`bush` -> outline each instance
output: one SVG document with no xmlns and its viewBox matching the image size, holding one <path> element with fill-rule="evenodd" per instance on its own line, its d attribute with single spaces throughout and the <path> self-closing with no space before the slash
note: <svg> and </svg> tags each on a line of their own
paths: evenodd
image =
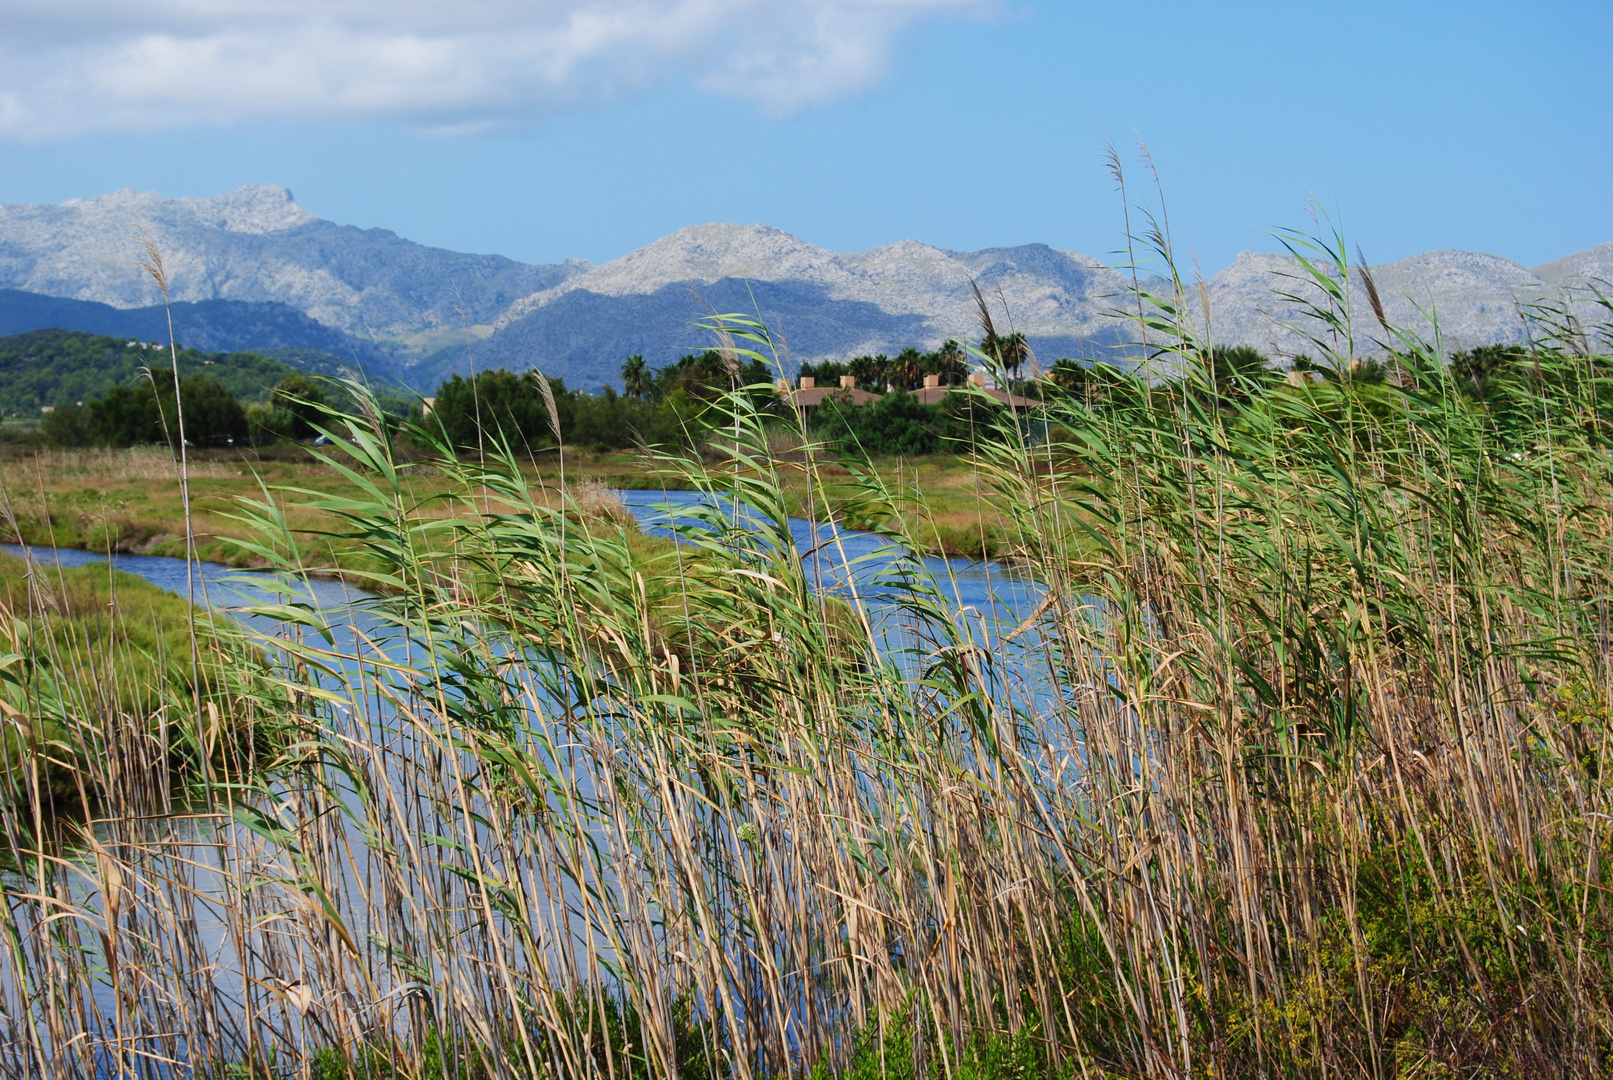
<svg viewBox="0 0 1613 1080">
<path fill-rule="evenodd" d="M 940 407 L 922 405 L 916 398 L 901 389 L 882 396 L 878 402 L 861 407 L 853 407 L 834 396 L 827 398 L 816 410 L 809 424 L 813 433 L 826 441 L 870 454 L 923 455 L 937 453 L 942 447 L 943 414 Z"/>
<path fill-rule="evenodd" d="M 294 375 L 281 380 L 271 392 L 270 399 L 273 415 L 283 437 L 300 440 L 316 436 L 315 422 L 321 418 L 321 408 L 325 402 L 324 394 L 316 382 L 304 375 Z"/>
<path fill-rule="evenodd" d="M 139 384 L 118 386 L 84 408 L 83 431 L 93 445 L 123 447 L 146 443 L 178 443 L 180 413 L 175 407 L 172 373 L 159 368 Z M 193 445 L 227 445 L 246 440 L 249 430 L 245 411 L 227 387 L 207 374 L 183 376 L 180 388 L 186 439 Z M 55 429 L 66 438 L 76 434 L 76 419 L 61 420 Z M 79 445 L 72 443 L 57 443 L 52 439 L 54 445 Z"/>
<path fill-rule="evenodd" d="M 46 416 L 42 428 L 43 437 L 48 445 L 68 448 L 81 447 L 91 443 L 88 412 L 84 406 L 73 403 L 58 406 Z"/>
</svg>

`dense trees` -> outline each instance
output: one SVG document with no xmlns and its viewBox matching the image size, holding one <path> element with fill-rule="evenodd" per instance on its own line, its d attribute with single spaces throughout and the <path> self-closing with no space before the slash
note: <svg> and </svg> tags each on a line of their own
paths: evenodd
<svg viewBox="0 0 1613 1080">
<path fill-rule="evenodd" d="M 1529 351 L 1521 346 L 1493 344 L 1480 346 L 1454 354 L 1450 362 L 1451 373 L 1457 380 L 1463 392 L 1481 403 L 1495 386 L 1510 377 L 1515 378 L 1520 371 L 1529 371 L 1525 366 L 1530 357 Z"/>
<path fill-rule="evenodd" d="M 91 445 L 121 447 L 147 443 L 178 443 L 180 423 L 171 369 L 154 369 L 149 377 L 136 383 L 114 386 L 107 394 L 82 406 L 75 403 L 56 407 L 46 418 L 44 432 L 47 442 L 61 446 Z M 229 389 L 209 374 L 182 376 L 179 392 L 182 401 L 185 438 L 193 445 L 231 445 L 248 439 L 248 425 L 245 411 Z"/>
<path fill-rule="evenodd" d="M 83 405 L 72 403 L 57 407 L 51 413 L 46 414 L 43 426 L 43 436 L 47 445 L 59 447 L 81 447 L 91 444 L 87 411 Z"/>
<path fill-rule="evenodd" d="M 561 379 L 548 379 L 548 399 L 536 370 L 518 374 L 501 369 L 477 374 L 474 381 L 454 374 L 438 388 L 431 414 L 454 443 L 464 448 L 488 447 L 488 436 L 504 438 L 516 449 L 532 449 L 555 445 L 554 421 L 558 421 L 560 439 L 566 443 L 602 449 L 624 449 L 642 445 L 694 447 L 703 435 L 705 408 L 722 391 L 770 383 L 768 370 L 756 361 L 729 364 L 718 351 L 687 355 L 657 371 L 649 371 L 641 356 L 630 356 L 621 369 L 626 395 L 608 388 L 598 395 L 568 390 Z"/>
<path fill-rule="evenodd" d="M 707 408 L 718 395 L 733 388 L 751 387 L 782 422 L 790 415 L 787 403 L 772 392 L 772 372 L 759 362 L 729 363 L 718 350 L 685 356 L 653 372 L 638 355 L 628 357 L 620 369 L 625 394 L 608 389 L 597 395 L 570 391 L 556 378 L 547 383 L 563 443 L 602 449 L 624 449 L 642 445 L 694 448 L 711 436 Z M 844 374 L 854 375 L 860 388 L 882 394 L 878 402 L 858 408 L 832 397 L 812 409 L 808 421 L 812 435 L 821 441 L 878 454 L 924 455 L 968 445 L 977 410 L 997 408 L 967 395 L 953 395 L 940 405 L 925 405 L 906 391 L 921 389 L 927 376 L 938 376 L 942 386 L 955 387 L 964 384 L 970 371 L 963 348 L 954 340 L 929 353 L 909 347 L 896 356 L 860 356 L 847 361 L 802 365 L 801 374 L 818 378 L 825 387 Z M 507 440 L 516 450 L 549 447 L 557 441 L 538 373 L 480 372 L 474 380 L 452 375 L 437 391 L 431 415 L 453 442 L 465 449 L 489 448 L 489 437 Z"/>
<path fill-rule="evenodd" d="M 648 445 L 696 449 L 712 437 L 710 406 L 723 394 L 746 387 L 783 421 L 791 415 L 787 399 L 773 393 L 771 373 L 764 365 L 707 350 L 651 371 L 641 355 L 629 356 L 620 369 L 626 393 L 607 389 L 595 395 L 569 390 L 561 380 L 503 370 L 479 373 L 473 381 L 455 374 L 439 387 L 428 418 L 464 449 L 486 448 L 503 439 L 520 452 L 564 443 L 612 451 Z M 840 375 L 855 375 L 860 388 L 880 394 L 878 400 L 858 408 L 834 394 L 811 409 L 806 423 L 818 441 L 875 454 L 921 455 L 966 448 L 983 416 L 1002 407 L 973 394 L 951 394 L 929 405 L 912 395 L 930 375 L 949 388 L 965 382 L 969 369 L 963 348 L 951 340 L 932 353 L 908 348 L 893 357 L 878 355 L 801 366 L 828 388 Z M 1079 395 L 1091 402 L 1141 394 L 1191 400 L 1226 408 L 1285 388 L 1284 373 L 1256 349 L 1218 346 L 1170 376 L 1139 381 L 1115 365 L 1060 359 L 1035 386 L 1017 387 L 1033 398 Z M 314 437 L 328 393 L 341 405 L 342 388 L 300 373 L 282 374 L 260 402 L 245 407 L 211 366 L 182 377 L 186 437 L 194 445 L 219 445 Z M 87 404 L 62 403 L 45 416 L 43 437 L 51 444 L 121 446 L 176 441 L 179 428 L 171 369 L 159 367 L 118 384 Z M 1477 348 L 1451 356 L 1449 370 L 1455 389 L 1482 405 L 1505 427 L 1516 412 L 1521 423 L 1541 390 L 1539 367 L 1523 348 L 1496 345 Z M 1346 370 L 1323 369 L 1298 356 L 1286 380 L 1381 382 L 1400 370 L 1398 358 L 1362 360 Z M 1023 366 L 1029 353 L 1022 338 L 1011 335 L 986 342 L 1006 368 Z"/>
<path fill-rule="evenodd" d="M 938 404 L 926 405 L 906 391 L 896 387 L 868 405 L 856 407 L 839 402 L 833 394 L 809 414 L 808 428 L 816 440 L 845 449 L 876 455 L 920 455 L 963 452 L 975 445 L 979 430 L 989 420 L 1001 419 L 1008 406 L 970 393 L 948 393 Z M 1020 414 L 1029 431 L 1034 425 L 1021 409 Z"/>
<path fill-rule="evenodd" d="M 87 403 L 120 385 L 134 385 L 148 367 L 171 368 L 173 362 L 168 346 L 80 332 L 41 330 L 0 338 L 0 413 L 38 415 L 41 407 L 57 407 L 76 402 Z M 177 362 L 181 373 L 202 372 L 211 375 L 243 403 L 264 403 L 274 386 L 288 378 L 304 375 L 304 370 L 332 374 L 345 366 L 339 358 L 302 349 L 296 366 L 252 352 L 212 353 L 180 347 Z"/>
<path fill-rule="evenodd" d="M 942 450 L 947 417 L 941 407 L 924 405 L 904 390 L 896 389 L 881 397 L 877 402 L 861 407 L 840 406 L 832 397 L 814 411 L 810 424 L 814 436 L 824 441 L 871 454 L 926 455 Z"/>
<path fill-rule="evenodd" d="M 431 413 L 453 442 L 463 447 L 477 448 L 486 433 L 501 433 L 517 446 L 543 444 L 554 436 L 536 370 L 519 375 L 500 369 L 479 373 L 472 381 L 454 374 L 437 389 Z M 551 380 L 550 385 L 561 392 L 557 397 L 566 395 L 558 380 Z"/>
<path fill-rule="evenodd" d="M 298 440 L 310 438 L 316 435 L 315 425 L 319 420 L 325 397 L 319 385 L 306 375 L 297 374 L 284 378 L 276 385 L 270 395 L 270 404 L 276 424 L 274 429 L 283 436 Z"/>
<path fill-rule="evenodd" d="M 0 339 L 0 412 L 36 416 L 45 411 L 42 435 L 47 444 L 62 446 L 106 445 L 125 446 L 177 438 L 171 351 L 163 345 L 79 332 L 43 329 Z M 278 360 L 254 353 L 207 353 L 182 347 L 176 351 L 184 382 L 185 436 L 195 445 L 304 439 L 313 435 L 312 421 L 328 393 L 341 406 L 353 405 L 345 389 Z M 342 359 L 310 350 L 294 350 L 296 360 L 316 373 L 346 371 Z M 384 410 L 406 413 L 409 402 L 383 387 L 378 394 Z"/>
<path fill-rule="evenodd" d="M 302 374 L 283 378 L 269 394 L 269 403 L 244 407 L 227 385 L 208 371 L 182 375 L 179 391 L 186 440 L 193 446 L 224 446 L 250 442 L 258 444 L 284 439 L 304 440 L 312 436 L 324 394 L 318 381 Z M 42 434 L 46 444 L 65 447 L 88 446 L 125 447 L 151 443 L 177 445 L 180 425 L 172 369 L 159 367 L 131 381 L 111 387 L 105 394 L 85 404 L 70 403 L 57 406 L 45 415 Z"/>
<path fill-rule="evenodd" d="M 824 385 L 830 385 L 841 376 L 848 375 L 855 377 L 860 388 L 876 392 L 892 389 L 913 390 L 921 389 L 925 376 L 938 375 L 942 386 L 962 385 L 968 375 L 969 367 L 962 347 L 954 340 L 949 340 L 934 352 L 922 352 L 910 346 L 893 359 L 883 354 L 859 356 L 847 362 L 828 361 L 817 364 L 802 364 L 800 375 L 814 377 Z"/>
</svg>

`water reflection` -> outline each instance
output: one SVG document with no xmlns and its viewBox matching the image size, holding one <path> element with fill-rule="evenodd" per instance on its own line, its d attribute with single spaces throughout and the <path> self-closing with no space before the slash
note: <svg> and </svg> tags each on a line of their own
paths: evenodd
<svg viewBox="0 0 1613 1080">
<path fill-rule="evenodd" d="M 998 653 L 999 688 L 1008 700 L 1032 704 L 1047 693 L 1033 666 L 1013 663 L 1013 652 L 1036 645 L 1031 632 L 1004 646 L 1002 639 L 1034 610 L 1042 595 L 1040 587 L 1010 566 L 935 557 L 912 558 L 877 535 L 793 518 L 788 525 L 808 579 L 818 591 L 860 599 L 874 619 L 882 646 L 897 650 L 902 672 L 919 671 L 930 661 L 930 636 L 893 601 L 892 574 L 920 574 L 931 579 L 951 618 L 967 622 L 976 643 Z M 233 615 L 270 639 L 298 629 L 284 615 L 285 605 L 302 605 L 330 629 L 333 685 L 364 665 L 378 678 L 383 657 L 408 668 L 417 658 L 379 597 L 334 579 L 288 580 L 276 575 L 199 562 L 194 581 L 198 602 Z M 358 887 L 373 871 L 369 845 L 378 841 L 401 849 L 412 840 L 450 833 L 456 825 L 415 773 L 430 766 L 431 749 L 390 712 L 393 700 L 379 693 L 353 698 L 343 729 L 398 793 L 397 811 L 364 806 L 354 787 L 337 777 L 331 792 L 346 810 L 345 850 L 358 855 L 323 868 L 335 896 L 364 897 L 366 889 Z M 221 857 L 234 829 L 230 819 L 195 817 L 148 823 L 146 842 L 171 849 L 183 881 L 196 956 L 171 960 L 174 971 L 204 972 L 223 1012 L 234 1014 L 248 994 L 228 911 L 240 901 L 237 876 L 245 864 L 236 853 L 227 865 Z M 11 555 L 26 555 L 47 570 L 109 564 L 183 597 L 189 593 L 186 562 L 175 558 L 7 546 Z M 622 503 L 651 535 L 668 535 L 695 522 L 704 507 L 732 516 L 734 508 L 695 491 L 631 491 L 619 493 Z M 587 898 L 570 882 L 559 888 L 560 924 L 570 924 L 574 942 L 590 936 Z M 91 911 L 100 907 L 93 872 L 76 877 L 69 899 Z M 100 985 L 93 1001 L 108 1031 L 120 1012 L 111 985 Z M 254 855 L 249 861 L 260 882 L 284 872 L 278 860 Z M 553 766 L 570 768 L 587 747 L 557 749 Z M 570 774 L 575 796 L 592 797 L 594 776 Z M 404 975 L 388 972 L 376 981 L 380 993 L 408 985 Z M 259 913 L 265 919 L 286 917 L 294 909 Z M 284 979 L 314 978 L 288 966 Z M 156 1022 L 126 1018 L 131 1031 Z M 359 904 L 351 913 L 357 926 L 368 910 Z M 0 996 L 17 1002 L 17 987 L 10 986 Z M 276 787 L 271 795 L 290 799 L 296 793 Z M 595 883 L 608 894 L 612 881 Z"/>
</svg>

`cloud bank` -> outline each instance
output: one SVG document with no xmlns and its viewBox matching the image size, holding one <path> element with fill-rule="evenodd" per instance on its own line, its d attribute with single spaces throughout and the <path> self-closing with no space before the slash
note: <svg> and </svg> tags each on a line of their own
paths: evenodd
<svg viewBox="0 0 1613 1080">
<path fill-rule="evenodd" d="M 133 131 L 265 117 L 305 120 L 387 120 L 450 133 L 527 123 L 582 105 L 625 97 L 667 83 L 687 82 L 713 93 L 753 101 L 772 114 L 787 114 L 863 91 L 880 78 L 900 37 L 940 18 L 989 15 L 1001 0 L 454 0 L 149 0 L 11 0 L 0 13 L 0 137 L 36 142 L 98 131 Z"/>
</svg>

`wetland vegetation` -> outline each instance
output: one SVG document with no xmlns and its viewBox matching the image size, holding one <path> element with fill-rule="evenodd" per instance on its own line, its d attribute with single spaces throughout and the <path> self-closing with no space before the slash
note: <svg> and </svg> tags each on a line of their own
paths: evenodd
<svg viewBox="0 0 1613 1080">
<path fill-rule="evenodd" d="M 881 468 L 798 427 L 786 441 L 764 391 L 714 386 L 708 452 L 580 456 L 485 432 L 474 454 L 444 425 L 325 407 L 328 462 L 259 460 L 265 487 L 226 506 L 241 461 L 192 461 L 197 514 L 173 519 L 281 575 L 285 596 L 258 604 L 256 647 L 276 665 L 272 685 L 230 704 L 231 724 L 280 724 L 276 740 L 212 743 L 189 799 L 144 782 L 161 741 L 120 707 L 101 711 L 105 741 L 77 767 L 97 816 L 72 837 L 33 808 L 7 809 L 0 1064 L 18 1074 L 490 1078 L 555 1076 L 860 1077 L 1601 1076 L 1613 1070 L 1613 741 L 1613 363 L 1606 334 L 1570 308 L 1536 309 L 1533 344 L 1447 363 L 1446 350 L 1379 321 L 1371 341 L 1353 338 L 1347 248 L 1301 244 L 1317 349 L 1294 379 L 1219 353 L 1189 317 L 1189 284 L 1143 308 L 1144 368 L 1072 371 L 1024 418 L 983 407 L 963 458 Z M 1006 624 L 952 603 L 921 552 L 976 526 L 1034 582 L 1038 601 Z M 66 525 L 74 469 L 136 466 L 108 454 L 7 461 L 3 477 L 20 527 L 111 540 L 109 501 Z M 826 604 L 792 540 L 789 518 L 836 514 L 896 544 L 877 575 Z M 607 499 L 622 475 L 713 495 L 680 521 L 678 544 L 648 542 Z M 731 369 L 775 361 L 759 322 L 714 318 Z M 312 575 L 341 570 L 377 596 L 354 612 L 320 603 Z M 9 720 L 82 707 L 40 681 Z M 166 733 L 208 731 L 206 703 L 176 701 Z M 551 399 L 536 418 L 563 445 L 566 419 Z"/>
</svg>

